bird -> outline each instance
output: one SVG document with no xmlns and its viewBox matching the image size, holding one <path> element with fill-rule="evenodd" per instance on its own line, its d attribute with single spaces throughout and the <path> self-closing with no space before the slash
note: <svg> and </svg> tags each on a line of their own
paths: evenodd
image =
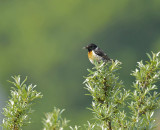
<svg viewBox="0 0 160 130">
<path fill-rule="evenodd" d="M 89 60 L 92 64 L 96 64 L 94 63 L 96 62 L 100 63 L 101 61 L 106 62 L 111 61 L 113 60 L 109 58 L 106 53 L 102 52 L 104 51 L 102 50 L 95 44 L 92 43 L 84 47 L 83 48 L 83 49 L 87 49 L 88 51 L 88 56 Z"/>
</svg>

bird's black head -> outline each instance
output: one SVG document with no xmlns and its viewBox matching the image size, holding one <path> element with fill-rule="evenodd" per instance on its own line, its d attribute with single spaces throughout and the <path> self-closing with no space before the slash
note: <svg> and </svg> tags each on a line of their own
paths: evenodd
<svg viewBox="0 0 160 130">
<path fill-rule="evenodd" d="M 83 48 L 88 49 L 88 51 L 91 51 L 97 48 L 97 45 L 96 45 L 92 43 L 87 46 Z"/>
</svg>

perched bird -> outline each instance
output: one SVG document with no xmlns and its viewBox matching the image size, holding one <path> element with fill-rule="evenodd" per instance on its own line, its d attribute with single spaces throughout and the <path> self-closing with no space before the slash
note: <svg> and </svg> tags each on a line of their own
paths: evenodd
<svg viewBox="0 0 160 130">
<path fill-rule="evenodd" d="M 113 60 L 109 58 L 98 46 L 92 43 L 87 46 L 83 48 L 88 50 L 88 57 L 91 63 L 94 64 L 95 62 L 95 61 L 99 63 L 99 62 L 103 61 L 106 62 L 111 61 Z"/>
</svg>

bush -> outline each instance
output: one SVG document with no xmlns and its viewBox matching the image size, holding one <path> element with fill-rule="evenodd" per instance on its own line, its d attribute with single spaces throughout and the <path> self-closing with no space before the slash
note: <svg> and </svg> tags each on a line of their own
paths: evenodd
<svg viewBox="0 0 160 130">
<path fill-rule="evenodd" d="M 32 103 L 33 105 L 34 100 L 38 98 L 42 98 L 42 97 L 41 93 L 39 93 L 35 90 L 36 85 L 33 86 L 32 84 L 28 86 L 25 84 L 25 80 L 26 82 L 27 78 L 21 83 L 20 80 L 20 76 L 14 76 L 16 77 L 12 77 L 14 81 L 14 82 L 9 81 L 15 86 L 13 87 L 11 87 L 11 96 L 5 108 L 3 108 L 4 112 L 3 113 L 5 117 L 3 120 L 3 126 L 5 129 L 14 130 L 18 130 L 22 128 L 22 126 L 27 125 L 28 123 L 32 123 L 30 121 L 29 114 L 31 114 L 33 112 L 31 108 Z"/>
<path fill-rule="evenodd" d="M 155 91 L 158 89 L 157 83 L 160 78 L 160 58 L 159 56 L 160 52 L 156 53 L 152 53 L 151 57 L 148 53 L 149 60 L 144 63 L 142 61 L 138 62 L 137 68 L 130 74 L 135 77 L 135 81 L 132 86 L 135 90 L 132 92 L 125 89 L 123 83 L 119 78 L 118 69 L 119 71 L 121 63 L 117 60 L 111 63 L 95 63 L 95 66 L 92 70 L 88 69 L 89 73 L 84 82 L 86 86 L 85 88 L 89 91 L 89 95 L 93 98 L 91 111 L 93 112 L 94 119 L 95 119 L 93 123 L 88 122 L 80 127 L 81 126 L 68 127 L 72 130 L 82 129 L 93 130 L 101 130 L 128 129 L 146 129 L 146 130 L 155 128 L 156 126 L 155 120 L 153 116 L 156 109 L 160 107 L 160 102 L 159 93 Z M 18 77 L 13 77 L 14 81 L 12 84 L 16 87 L 12 87 L 11 93 L 11 97 L 8 102 L 7 106 L 4 109 L 4 113 L 5 117 L 3 123 L 4 128 L 9 129 L 17 130 L 21 129 L 24 124 L 30 123 L 28 115 L 32 112 L 31 105 L 34 99 L 41 98 L 42 96 L 41 94 L 34 90 L 35 86 L 29 85 L 28 87 L 24 84 L 25 80 L 20 84 L 20 76 L 16 76 Z M 45 114 L 45 120 L 43 118 L 44 130 L 62 130 L 67 127 L 68 123 L 70 121 L 63 119 L 61 115 L 64 110 L 61 110 L 55 107 L 52 112 Z M 130 112 L 126 113 L 126 110 L 127 106 Z"/>
</svg>

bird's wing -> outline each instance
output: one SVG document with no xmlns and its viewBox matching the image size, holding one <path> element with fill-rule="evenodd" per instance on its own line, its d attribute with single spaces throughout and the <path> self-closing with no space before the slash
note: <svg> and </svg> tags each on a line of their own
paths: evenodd
<svg viewBox="0 0 160 130">
<path fill-rule="evenodd" d="M 94 50 L 96 54 L 100 56 L 106 60 L 110 60 L 110 58 L 99 48 L 98 48 Z"/>
</svg>

